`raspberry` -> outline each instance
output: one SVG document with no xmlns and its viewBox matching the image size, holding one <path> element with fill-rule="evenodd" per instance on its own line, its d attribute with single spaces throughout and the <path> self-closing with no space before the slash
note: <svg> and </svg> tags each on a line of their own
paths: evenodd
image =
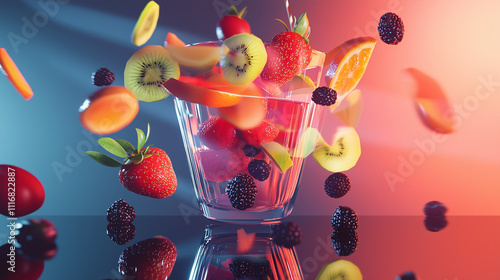
<svg viewBox="0 0 500 280">
<path fill-rule="evenodd" d="M 92 74 L 92 83 L 97 86 L 107 86 L 113 83 L 115 79 L 115 75 L 111 71 L 106 68 L 101 68 Z"/>
<path fill-rule="evenodd" d="M 446 227 L 448 223 L 446 218 L 443 214 L 442 216 L 427 216 L 424 221 L 424 224 L 427 230 L 433 232 L 437 232 L 442 230 Z"/>
<path fill-rule="evenodd" d="M 248 165 L 248 171 L 251 176 L 259 181 L 264 181 L 269 177 L 271 169 L 270 165 L 264 160 L 252 160 Z"/>
<path fill-rule="evenodd" d="M 236 135 L 236 128 L 231 124 L 218 116 L 213 116 L 201 124 L 198 131 L 198 135 L 201 140 L 203 144 L 210 148 L 215 149 L 219 149 L 233 147 L 238 143 L 238 139 Z"/>
<path fill-rule="evenodd" d="M 261 152 L 262 148 L 257 147 L 246 144 L 243 148 L 244 154 L 248 157 L 254 157 L 258 155 Z"/>
<path fill-rule="evenodd" d="M 382 40 L 383 41 L 388 44 L 396 45 L 402 41 L 404 33 L 404 26 L 402 20 L 399 16 L 394 13 L 388 12 L 381 17 L 378 25 L 378 29 L 379 35 Z"/>
<path fill-rule="evenodd" d="M 351 186 L 349 178 L 345 174 L 341 173 L 332 173 L 326 180 L 324 186 L 326 192 L 330 197 L 334 198 L 338 198 L 342 197 L 350 190 Z"/>
<path fill-rule="evenodd" d="M 133 239 L 135 237 L 136 229 L 134 225 L 130 223 L 109 223 L 107 226 L 107 234 L 110 239 L 118 245 L 123 245 L 127 243 Z"/>
<path fill-rule="evenodd" d="M 257 191 L 256 185 L 251 176 L 246 174 L 238 174 L 230 180 L 227 186 L 226 191 L 230 200 L 232 206 L 237 209 L 244 210 L 253 206 L 254 204 Z"/>
<path fill-rule="evenodd" d="M 252 129 L 239 131 L 242 139 L 248 144 L 256 147 L 260 147 L 262 143 L 273 141 L 277 137 L 279 133 L 279 129 L 273 124 L 267 121 L 263 121 L 260 125 Z"/>
<path fill-rule="evenodd" d="M 117 201 L 116 201 L 108 208 L 107 213 L 107 218 L 108 222 L 115 223 L 130 223 L 135 219 L 136 215 L 134 208 L 128 204 L 125 200 L 121 199 Z"/>
<path fill-rule="evenodd" d="M 340 229 L 333 232 L 331 237 L 332 243 L 336 252 L 340 256 L 348 256 L 352 254 L 356 250 L 358 243 L 358 235 L 356 231 L 352 229 L 346 228 L 344 229 Z"/>
<path fill-rule="evenodd" d="M 357 229 L 358 225 L 358 217 L 356 213 L 351 208 L 344 206 L 338 206 L 332 217 L 332 227 L 334 230 L 345 229 L 349 229 L 353 230 Z"/>
<path fill-rule="evenodd" d="M 282 223 L 272 226 L 272 238 L 276 244 L 287 248 L 291 248 L 297 245 L 301 242 L 302 234 L 299 226 L 292 222 L 288 222 L 286 223 Z"/>
<path fill-rule="evenodd" d="M 431 201 L 427 203 L 426 204 L 424 208 L 424 212 L 426 216 L 441 216 L 445 214 L 447 210 L 446 206 L 442 203 L 437 201 Z"/>
<path fill-rule="evenodd" d="M 410 271 L 405 272 L 403 275 L 401 275 L 395 278 L 397 280 L 417 280 L 417 276 L 412 272 Z"/>
<path fill-rule="evenodd" d="M 312 97 L 312 101 L 319 105 L 328 106 L 335 104 L 337 98 L 337 94 L 335 90 L 331 88 L 323 86 L 316 88 L 313 92 Z"/>
</svg>

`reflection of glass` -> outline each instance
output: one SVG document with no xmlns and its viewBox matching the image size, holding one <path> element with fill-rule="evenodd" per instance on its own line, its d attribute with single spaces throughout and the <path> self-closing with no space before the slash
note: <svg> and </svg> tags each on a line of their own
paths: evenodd
<svg viewBox="0 0 500 280">
<path fill-rule="evenodd" d="M 206 228 L 205 234 L 193 265 L 189 279 L 193 280 L 226 279 L 272 279 L 276 280 L 299 279 L 303 278 L 297 255 L 294 248 L 289 249 L 278 245 L 274 243 L 271 237 L 271 228 L 267 225 L 259 225 L 248 227 L 240 228 L 236 225 L 221 225 L 215 226 L 211 225 Z"/>
<path fill-rule="evenodd" d="M 312 88 L 304 88 L 292 91 L 293 86 L 288 90 L 285 85 L 282 98 L 270 97 L 272 95 L 257 87 L 263 93 L 250 96 L 244 95 L 237 105 L 220 109 L 175 99 L 175 107 L 186 151 L 196 195 L 204 215 L 208 218 L 223 221 L 260 223 L 278 220 L 287 216 L 292 210 L 295 199 L 305 157 L 296 156 L 300 138 L 308 128 L 317 126 L 316 117 L 318 110 L 311 100 Z M 225 119 L 258 118 L 257 124 L 252 127 L 258 126 L 262 120 L 270 123 L 280 131 L 274 142 L 280 145 L 274 145 L 270 152 L 266 153 L 262 152 L 254 158 L 246 156 L 243 151 L 245 143 L 241 142 L 230 148 L 211 148 L 201 141 L 198 132 L 202 124 L 215 116 L 221 116 Z M 254 180 L 257 188 L 257 192 L 250 207 L 243 207 L 244 210 L 237 210 L 225 191 L 229 181 L 238 174 L 247 173 L 248 163 L 254 159 L 265 160 L 271 167 L 270 176 L 263 181 Z M 313 74 L 319 78 L 321 71 L 321 66 L 316 66 L 307 70 L 307 74 Z M 285 171 L 280 170 L 289 154 L 292 165 Z M 318 65 L 322 65 L 323 53 L 314 54 L 320 57 Z M 312 81 L 319 80 L 315 76 Z"/>
</svg>

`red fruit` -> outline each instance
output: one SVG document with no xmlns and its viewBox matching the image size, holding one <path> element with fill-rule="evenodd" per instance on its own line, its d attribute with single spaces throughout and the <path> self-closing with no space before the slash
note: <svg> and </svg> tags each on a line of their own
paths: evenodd
<svg viewBox="0 0 500 280">
<path fill-rule="evenodd" d="M 10 217 L 21 217 L 33 213 L 41 207 L 44 201 L 45 195 L 44 189 L 40 181 L 33 175 L 29 172 L 21 168 L 11 165 L 0 165 L 0 214 Z"/>
<path fill-rule="evenodd" d="M 234 279 L 234 277 L 230 270 L 210 264 L 208 269 L 207 276 L 206 280 L 219 280 Z"/>
<path fill-rule="evenodd" d="M 231 124 L 218 116 L 213 116 L 201 125 L 198 131 L 198 135 L 201 140 L 203 144 L 210 148 L 217 149 L 233 147 L 237 144 L 239 140 L 236 133 L 236 127 Z"/>
<path fill-rule="evenodd" d="M 234 147 L 218 150 L 210 150 L 200 151 L 200 160 L 204 175 L 206 180 L 216 182 L 220 182 L 229 180 L 238 174 L 244 172 L 247 168 L 248 164 L 252 159 L 246 156 L 245 156 L 242 149 Z"/>
<path fill-rule="evenodd" d="M 257 147 L 260 147 L 262 143 L 273 141 L 277 136 L 280 130 L 276 126 L 271 123 L 267 121 L 263 121 L 258 127 L 248 130 L 242 131 L 238 131 L 243 140 L 250 145 Z"/>
<path fill-rule="evenodd" d="M 272 40 L 271 44 L 266 46 L 266 50 L 268 55 L 266 64 L 261 74 L 262 81 L 273 83 L 280 86 L 290 80 L 295 76 L 303 72 L 310 62 L 312 57 L 312 49 L 303 37 L 299 34 L 295 32 L 283 32 L 275 35 Z"/>
<path fill-rule="evenodd" d="M 218 23 L 216 29 L 217 36 L 219 40 L 224 40 L 234 35 L 242 33 L 251 33 L 251 29 L 250 26 L 246 20 L 242 18 L 245 12 L 246 8 L 245 6 L 239 13 L 235 7 L 235 6 L 231 6 L 226 15 L 221 18 Z"/>
<path fill-rule="evenodd" d="M 138 194 L 154 198 L 165 198 L 171 195 L 175 192 L 177 185 L 176 176 L 169 157 L 164 151 L 158 148 L 152 147 L 147 151 L 146 155 L 151 154 L 153 156 L 145 158 L 140 164 L 134 164 L 122 165 L 122 166 L 119 172 L 119 179 L 122 185 L 127 189 Z"/>
<path fill-rule="evenodd" d="M 119 257 L 118 266 L 119 272 L 128 279 L 128 277 L 139 280 L 166 279 L 170 275 L 176 261 L 177 253 L 175 245 L 167 238 L 162 236 L 158 236 L 141 241 L 125 249 Z"/>
</svg>

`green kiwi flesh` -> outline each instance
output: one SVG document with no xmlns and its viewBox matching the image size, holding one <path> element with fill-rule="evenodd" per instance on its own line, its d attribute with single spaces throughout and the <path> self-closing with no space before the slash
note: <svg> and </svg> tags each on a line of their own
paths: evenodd
<svg viewBox="0 0 500 280">
<path fill-rule="evenodd" d="M 259 76 L 267 61 L 267 53 L 264 44 L 261 39 L 251 34 L 245 33 L 241 33 L 233 36 L 225 40 L 224 45 L 228 47 L 229 53 L 225 55 L 221 56 L 220 64 L 224 76 L 227 81 L 233 84 L 247 84 L 254 81 Z"/>
<path fill-rule="evenodd" d="M 132 55 L 126 65 L 124 73 L 124 82 L 125 86 L 134 93 L 138 100 L 149 102 L 159 101 L 165 98 L 169 95 L 168 91 L 163 87 L 163 83 L 170 78 L 179 78 L 180 74 L 179 65 L 171 56 L 168 50 L 158 45 L 149 45 L 142 48 Z"/>
<path fill-rule="evenodd" d="M 351 262 L 347 260 L 340 259 L 335 261 L 325 264 L 321 270 L 317 275 L 316 280 L 362 280 L 362 276 L 361 272 L 357 266 Z"/>
<path fill-rule="evenodd" d="M 313 152 L 313 156 L 320 166 L 331 172 L 342 172 L 351 169 L 357 162 L 361 154 L 361 150 L 359 136 L 353 127 L 340 127 L 335 134 L 333 144 L 329 145 L 324 139 L 320 138 L 317 143 L 315 150 Z"/>
</svg>

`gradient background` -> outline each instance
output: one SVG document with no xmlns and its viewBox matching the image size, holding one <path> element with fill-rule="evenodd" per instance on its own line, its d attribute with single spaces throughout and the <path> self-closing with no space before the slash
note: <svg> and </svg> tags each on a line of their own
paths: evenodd
<svg viewBox="0 0 500 280">
<path fill-rule="evenodd" d="M 454 1 L 451 8 L 450 2 L 401 0 L 341 1 L 312 0 L 308 1 L 291 1 L 291 11 L 297 15 L 306 10 L 312 26 L 310 41 L 313 48 L 327 52 L 346 40 L 360 36 L 378 37 L 376 26 L 381 15 L 388 11 L 396 12 L 403 18 L 406 30 L 403 42 L 396 46 L 386 45 L 379 39 L 366 73 L 358 87 L 363 93 L 363 113 L 357 130 L 362 143 L 362 155 L 357 165 L 345 173 L 351 178 L 352 190 L 343 198 L 334 200 L 325 195 L 322 184 L 329 174 L 311 158 L 307 159 L 293 215 L 330 215 L 339 204 L 351 206 L 360 215 L 422 215 L 423 204 L 432 200 L 442 201 L 448 206 L 450 215 L 500 215 L 500 192 L 498 174 L 500 166 L 500 125 L 498 121 L 500 102 L 500 31 L 499 3 L 495 1 Z M 46 190 L 46 202 L 35 214 L 39 216 L 70 215 L 102 215 L 113 201 L 123 197 L 143 215 L 200 215 L 196 205 L 186 158 L 171 98 L 157 103 L 140 103 L 140 112 L 131 125 L 110 137 L 135 140 L 135 127 L 145 129 L 148 121 L 153 129 L 149 143 L 165 150 L 172 160 L 178 179 L 178 191 L 171 197 L 161 200 L 136 195 L 122 188 L 117 177 L 118 170 L 101 166 L 83 154 L 87 149 L 102 151 L 95 141 L 101 136 L 87 133 L 79 122 L 78 108 L 97 87 L 91 85 L 91 73 L 101 67 L 107 67 L 116 74 L 115 85 L 123 85 L 123 70 L 128 59 L 138 48 L 130 42 L 130 35 L 140 12 L 148 1 L 93 1 L 74 0 L 70 1 L 3 1 L 0 5 L 0 46 L 6 49 L 36 93 L 31 100 L 25 101 L 4 77 L 0 79 L 0 145 L 2 152 L 0 163 L 16 165 L 29 171 L 39 178 Z M 162 44 L 167 32 L 173 32 L 187 43 L 215 39 L 215 26 L 221 13 L 231 4 L 249 9 L 246 18 L 252 26 L 252 32 L 268 42 L 282 27 L 274 18 L 287 19 L 283 1 L 242 0 L 188 1 L 159 1 L 161 11 L 157 29 L 147 44 Z M 439 83 L 451 104 L 462 111 L 456 118 L 456 132 L 439 138 L 422 123 L 415 106 L 416 82 L 404 70 L 412 66 L 431 76 Z M 26 21 L 39 23 L 36 30 L 26 30 Z M 12 34 L 23 37 L 24 41 L 18 44 L 11 43 Z M 392 185 L 385 177 L 390 173 L 400 180 Z M 46 11 L 39 3 L 58 3 Z M 65 166 L 64 173 L 54 171 L 55 166 Z M 417 143 L 426 143 L 427 153 Z"/>
</svg>

